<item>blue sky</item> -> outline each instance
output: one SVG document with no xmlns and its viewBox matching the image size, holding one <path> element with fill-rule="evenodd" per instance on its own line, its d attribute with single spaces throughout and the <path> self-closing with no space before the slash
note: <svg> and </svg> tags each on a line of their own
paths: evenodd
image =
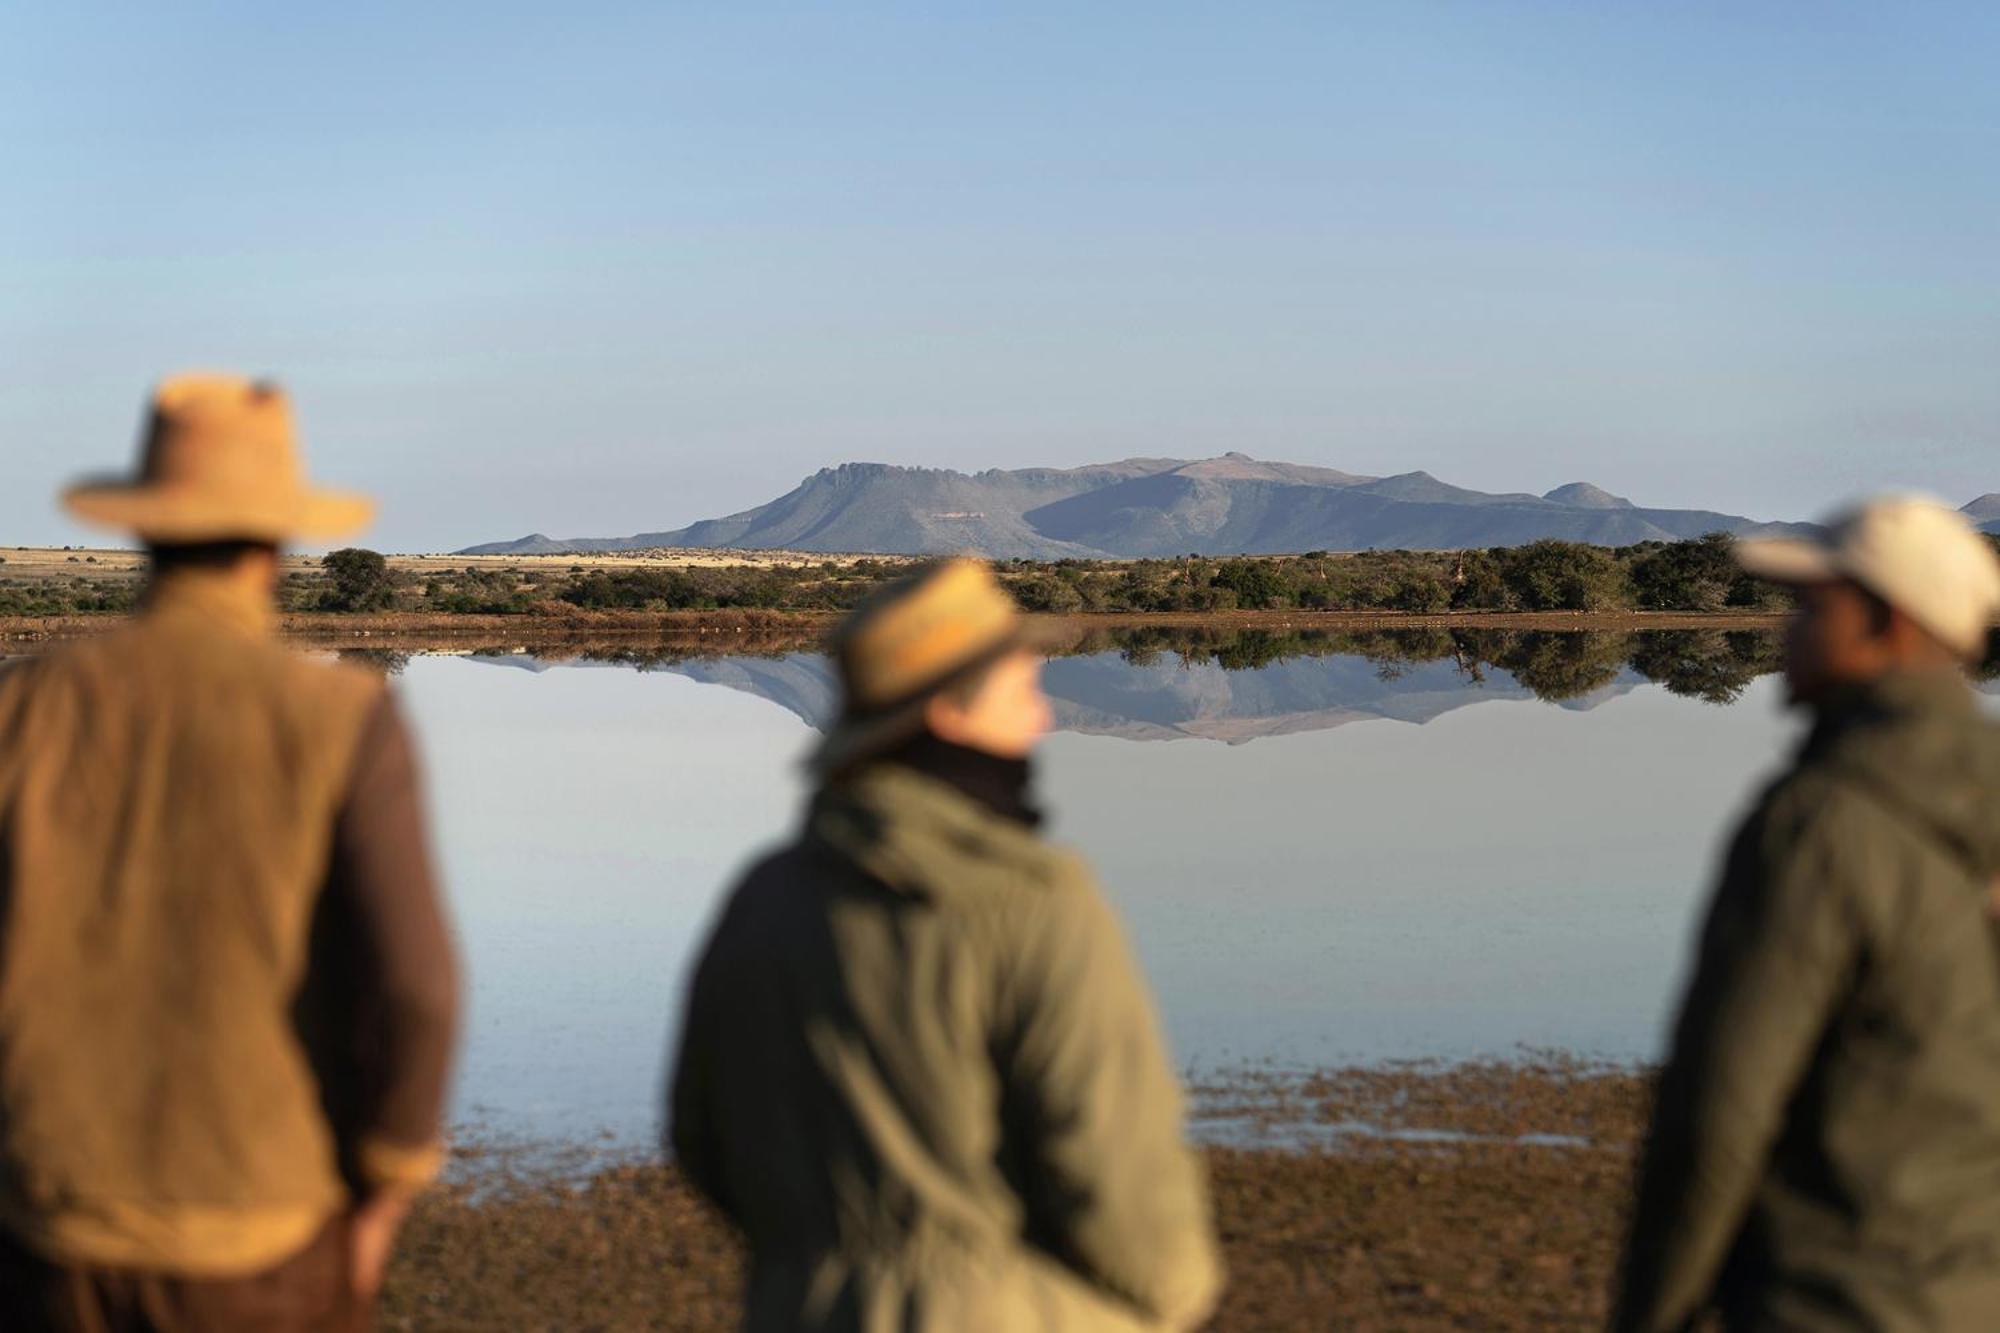
<svg viewBox="0 0 2000 1333">
<path fill-rule="evenodd" d="M 317 472 L 383 497 L 374 545 L 426 550 L 521 534 L 606 535 L 665 528 L 762 502 L 821 465 L 859 459 L 971 468 L 1242 451 L 1370 473 L 1425 468 L 1461 485 L 1536 490 L 1583 478 L 1643 501 L 1800 518 L 1872 486 L 1919 486 L 1960 502 L 2000 485 L 2000 16 L 1984 5 L 1427 4 L 1360 5 L 639 5 L 47 6 L 0 21 L 0 543 L 81 541 L 49 498 L 68 476 L 126 462 L 147 383 L 171 368 L 218 365 L 274 373 L 293 387 Z"/>
</svg>

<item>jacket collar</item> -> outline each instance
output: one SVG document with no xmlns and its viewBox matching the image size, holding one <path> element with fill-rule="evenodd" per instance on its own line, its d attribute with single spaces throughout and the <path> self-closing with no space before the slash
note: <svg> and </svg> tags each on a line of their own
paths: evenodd
<svg viewBox="0 0 2000 1333">
<path fill-rule="evenodd" d="M 1969 682 L 1954 672 L 1898 674 L 1845 692 L 1826 702 L 1800 756 L 1802 766 L 1838 776 L 1873 794 L 1875 799 L 1939 841 L 1983 878 L 2000 872 L 2000 728 L 1985 718 Z"/>
<path fill-rule="evenodd" d="M 250 637 L 266 637 L 276 632 L 277 610 L 270 597 L 245 590 L 242 582 L 207 571 L 182 569 L 164 575 L 156 574 L 148 585 L 143 603 L 145 617 L 160 620 L 196 620 Z"/>
<path fill-rule="evenodd" d="M 1046 878 L 1053 858 L 1051 850 L 1028 826 L 1003 816 L 944 781 L 900 764 L 878 763 L 819 791 L 808 817 L 809 835 L 884 885 L 926 898 L 959 886 L 1017 883 L 1024 877 Z"/>
<path fill-rule="evenodd" d="M 1954 670 L 1896 672 L 1839 690 L 1817 706 L 1814 740 L 1819 741 L 1859 724 L 1920 716 L 1971 716 L 1978 711 L 1974 693 L 1964 675 Z"/>
</svg>

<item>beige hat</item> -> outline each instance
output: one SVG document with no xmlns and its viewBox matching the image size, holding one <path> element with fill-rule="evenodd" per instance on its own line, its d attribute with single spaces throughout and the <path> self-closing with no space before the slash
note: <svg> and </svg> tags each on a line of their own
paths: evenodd
<svg viewBox="0 0 2000 1333">
<path fill-rule="evenodd" d="M 1947 646 L 1969 658 L 1983 653 L 1988 629 L 2000 610 L 2000 562 L 1986 538 L 1961 514 L 1935 501 L 1919 497 L 1880 497 L 1865 502 L 1828 520 L 1826 537 L 1816 540 L 1782 539 L 1745 540 L 1737 545 L 1738 562 L 1751 574 L 1779 583 L 1796 585 L 1848 578 L 1905 613 Z"/>
<path fill-rule="evenodd" d="M 161 382 L 152 398 L 139 476 L 86 480 L 65 490 L 62 501 L 73 515 L 98 525 L 126 529 L 151 542 L 180 544 L 235 539 L 332 538 L 363 527 L 373 514 L 373 502 L 359 495 L 311 488 L 304 479 L 301 454 L 285 393 L 272 383 L 228 375 L 184 373 Z"/>
<path fill-rule="evenodd" d="M 820 775 L 830 774 L 909 739 L 921 729 L 924 704 L 939 690 L 1016 649 L 1034 646 L 1035 639 L 1012 599 L 983 561 L 960 557 L 895 583 L 872 596 L 837 628 L 828 644 L 843 684 L 843 712 L 807 764 Z"/>
</svg>

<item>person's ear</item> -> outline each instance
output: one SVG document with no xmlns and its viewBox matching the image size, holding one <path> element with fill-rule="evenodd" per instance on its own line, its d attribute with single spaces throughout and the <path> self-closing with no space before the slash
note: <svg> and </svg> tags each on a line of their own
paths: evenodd
<svg viewBox="0 0 2000 1333">
<path fill-rule="evenodd" d="M 921 714 L 925 727 L 935 736 L 949 741 L 959 734 L 964 711 L 951 696 L 949 691 L 938 691 L 925 701 Z"/>
</svg>

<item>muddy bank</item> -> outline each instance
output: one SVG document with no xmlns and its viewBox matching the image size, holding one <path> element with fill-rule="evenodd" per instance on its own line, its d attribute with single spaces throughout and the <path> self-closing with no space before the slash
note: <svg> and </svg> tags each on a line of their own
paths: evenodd
<svg viewBox="0 0 2000 1333">
<path fill-rule="evenodd" d="M 1408 1067 L 1331 1073 L 1304 1079 L 1254 1079 L 1199 1094 L 1205 1108 L 1370 1128 L 1298 1151 L 1212 1147 L 1207 1152 L 1231 1282 L 1215 1330 L 1582 1330 L 1602 1327 L 1644 1109 L 1646 1084 L 1639 1076 L 1554 1062 L 1531 1066 Z M 585 1179 L 520 1169 L 500 1153 L 468 1162 L 453 1185 L 425 1200 L 415 1215 L 386 1291 L 384 1327 L 399 1330 L 733 1330 L 741 1258 L 734 1240 L 670 1165 L 646 1163 L 608 1169 Z"/>
</svg>

